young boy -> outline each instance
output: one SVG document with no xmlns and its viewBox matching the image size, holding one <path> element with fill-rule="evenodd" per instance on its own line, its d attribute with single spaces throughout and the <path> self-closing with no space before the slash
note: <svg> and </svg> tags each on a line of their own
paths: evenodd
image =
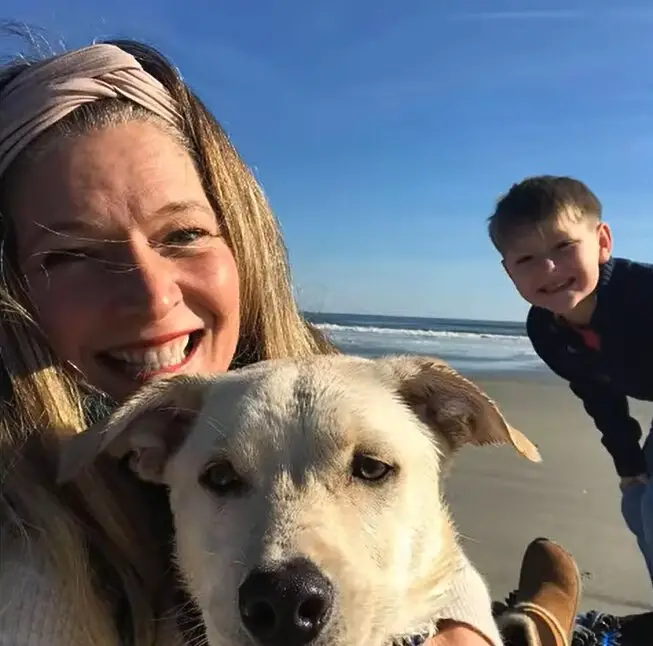
<svg viewBox="0 0 653 646">
<path fill-rule="evenodd" d="M 638 422 L 630 416 L 627 397 L 653 402 L 653 265 L 612 257 L 612 238 L 610 228 L 601 218 L 601 204 L 589 188 L 580 181 L 566 177 L 540 176 L 526 179 L 512 187 L 499 201 L 489 221 L 489 236 L 502 256 L 503 266 L 520 294 L 531 306 L 527 320 L 527 333 L 537 353 L 552 370 L 570 383 L 571 390 L 580 398 L 602 436 L 602 442 L 614 461 L 622 492 L 622 512 L 627 525 L 636 536 L 653 583 L 653 423 L 642 448 L 640 444 L 642 432 Z"/>
</svg>

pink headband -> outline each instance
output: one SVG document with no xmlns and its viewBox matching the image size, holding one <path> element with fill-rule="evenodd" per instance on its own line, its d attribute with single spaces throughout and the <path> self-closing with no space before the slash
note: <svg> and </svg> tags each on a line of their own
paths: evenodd
<svg viewBox="0 0 653 646">
<path fill-rule="evenodd" d="M 116 46 L 107 44 L 98 44 L 57 56 L 42 63 L 36 63 L 18 74 L 0 93 L 0 177 L 11 163 L 35 138 L 81 105 L 105 98 L 125 98 L 145 108 L 174 126 L 179 127 L 181 120 L 176 103 L 165 87 L 151 75 L 147 73 L 133 56 Z"/>
</svg>

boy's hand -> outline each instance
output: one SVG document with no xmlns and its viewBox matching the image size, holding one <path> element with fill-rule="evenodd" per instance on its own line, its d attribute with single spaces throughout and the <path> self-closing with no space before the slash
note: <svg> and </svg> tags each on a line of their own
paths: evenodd
<svg viewBox="0 0 653 646">
<path fill-rule="evenodd" d="M 649 480 L 647 474 L 639 474 L 641 475 L 626 477 L 622 477 L 620 480 L 620 488 L 622 492 L 629 487 L 636 484 L 647 484 Z"/>
</svg>

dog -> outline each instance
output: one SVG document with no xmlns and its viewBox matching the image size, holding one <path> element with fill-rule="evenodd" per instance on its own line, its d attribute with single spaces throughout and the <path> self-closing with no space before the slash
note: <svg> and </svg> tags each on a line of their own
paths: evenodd
<svg viewBox="0 0 653 646">
<path fill-rule="evenodd" d="M 521 433 L 509 425 L 495 404 L 476 386 L 440 360 L 428 357 L 395 356 L 373 359 L 337 355 L 298 360 L 271 360 L 220 375 L 171 377 L 148 384 L 104 423 L 72 438 L 61 454 L 60 480 L 70 479 L 103 452 L 127 460 L 140 479 L 166 485 L 175 526 L 175 552 L 182 581 L 201 613 L 209 646 L 388 646 L 433 633 L 447 596 L 448 583 L 464 559 L 440 486 L 454 453 L 465 444 L 483 446 L 508 444 L 529 461 L 540 462 L 539 450 Z"/>
</svg>

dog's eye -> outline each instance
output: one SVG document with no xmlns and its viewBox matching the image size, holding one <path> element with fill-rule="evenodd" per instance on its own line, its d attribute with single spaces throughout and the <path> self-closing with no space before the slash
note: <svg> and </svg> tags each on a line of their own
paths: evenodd
<svg viewBox="0 0 653 646">
<path fill-rule="evenodd" d="M 355 455 L 352 466 L 352 473 L 354 477 L 363 480 L 375 482 L 383 479 L 390 474 L 393 469 L 391 466 L 379 460 L 363 455 Z"/>
<path fill-rule="evenodd" d="M 230 462 L 225 461 L 211 464 L 206 468 L 200 479 L 201 483 L 207 488 L 216 493 L 221 495 L 225 495 L 236 491 L 242 487 L 244 483 L 234 469 Z"/>
</svg>

